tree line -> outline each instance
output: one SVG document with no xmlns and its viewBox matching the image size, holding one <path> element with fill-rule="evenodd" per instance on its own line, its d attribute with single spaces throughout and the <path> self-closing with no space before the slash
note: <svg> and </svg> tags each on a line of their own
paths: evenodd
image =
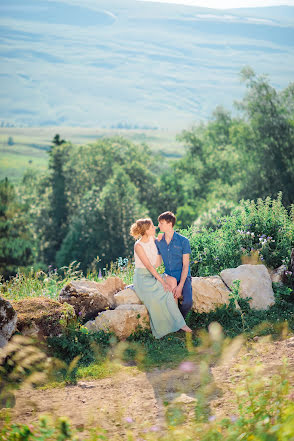
<svg viewBox="0 0 294 441">
<path fill-rule="evenodd" d="M 176 212 L 179 228 L 185 228 L 195 222 L 199 225 L 209 225 L 216 229 L 216 218 L 229 213 L 239 200 L 275 197 L 281 190 L 284 204 L 288 208 L 294 201 L 294 83 L 289 84 L 283 91 L 277 91 L 265 76 L 257 76 L 249 68 L 242 70 L 242 77 L 247 89 L 242 101 L 236 104 L 238 115 L 234 116 L 228 111 L 220 107 L 214 111 L 210 120 L 182 132 L 178 137 L 187 146 L 182 159 L 168 161 L 159 154 L 154 155 L 146 144 L 137 145 L 121 137 L 101 139 L 91 144 L 78 146 L 61 139 L 58 134 L 54 139 L 49 154 L 48 172 L 42 174 L 26 172 L 20 184 L 14 187 L 7 178 L 0 182 L 0 269 L 5 278 L 16 273 L 18 267 L 27 267 L 33 265 L 43 268 L 49 265 L 60 267 L 68 264 L 74 260 L 81 262 L 81 268 L 85 271 L 100 259 L 98 265 L 104 266 L 122 256 L 129 256 L 132 252 L 133 242 L 129 235 L 129 227 L 136 217 L 149 216 L 155 221 L 159 212 L 170 210 Z"/>
</svg>

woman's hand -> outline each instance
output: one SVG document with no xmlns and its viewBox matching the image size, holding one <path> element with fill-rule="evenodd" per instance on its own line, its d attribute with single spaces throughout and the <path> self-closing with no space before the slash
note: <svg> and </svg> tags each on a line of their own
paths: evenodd
<svg viewBox="0 0 294 441">
<path fill-rule="evenodd" d="M 161 241 L 161 240 L 163 237 L 164 233 L 160 232 L 159 234 L 158 232 L 157 240 L 160 241 Z"/>
<path fill-rule="evenodd" d="M 163 279 L 161 279 L 161 282 L 165 291 L 170 291 L 170 287 L 167 282 Z"/>
</svg>

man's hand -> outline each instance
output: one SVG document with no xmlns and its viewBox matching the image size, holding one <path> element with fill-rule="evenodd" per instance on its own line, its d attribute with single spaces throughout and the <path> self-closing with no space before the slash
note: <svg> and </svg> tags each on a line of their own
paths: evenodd
<svg viewBox="0 0 294 441">
<path fill-rule="evenodd" d="M 175 299 L 179 299 L 181 297 L 182 293 L 182 291 L 183 287 L 181 285 L 177 285 L 177 286 L 178 287 L 174 288 L 173 293 Z"/>
</svg>

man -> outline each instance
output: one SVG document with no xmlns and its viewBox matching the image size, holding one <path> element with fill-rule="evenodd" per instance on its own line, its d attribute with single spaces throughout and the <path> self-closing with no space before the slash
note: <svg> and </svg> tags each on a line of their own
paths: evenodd
<svg viewBox="0 0 294 441">
<path fill-rule="evenodd" d="M 158 226 L 163 234 L 162 239 L 158 238 L 155 242 L 159 253 L 162 257 L 165 267 L 165 273 L 176 278 L 177 282 L 177 286 L 173 291 L 175 299 L 179 299 L 182 295 L 183 301 L 179 308 L 184 318 L 185 318 L 192 306 L 192 292 L 191 277 L 189 259 L 191 252 L 190 244 L 188 239 L 174 231 L 174 227 L 176 220 L 175 216 L 172 212 L 168 211 L 161 214 L 158 218 Z"/>
</svg>

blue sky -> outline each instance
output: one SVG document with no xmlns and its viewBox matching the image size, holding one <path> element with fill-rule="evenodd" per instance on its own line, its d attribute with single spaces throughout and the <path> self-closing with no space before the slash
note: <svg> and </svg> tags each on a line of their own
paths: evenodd
<svg viewBox="0 0 294 441">
<path fill-rule="evenodd" d="M 143 1 L 151 1 L 163 3 L 169 3 L 182 4 L 202 7 L 220 9 L 242 8 L 253 7 L 276 6 L 285 5 L 294 6 L 294 0 L 280 0 L 282 1 L 274 0 L 221 0 L 223 1 L 217 0 L 140 0 Z"/>
</svg>

